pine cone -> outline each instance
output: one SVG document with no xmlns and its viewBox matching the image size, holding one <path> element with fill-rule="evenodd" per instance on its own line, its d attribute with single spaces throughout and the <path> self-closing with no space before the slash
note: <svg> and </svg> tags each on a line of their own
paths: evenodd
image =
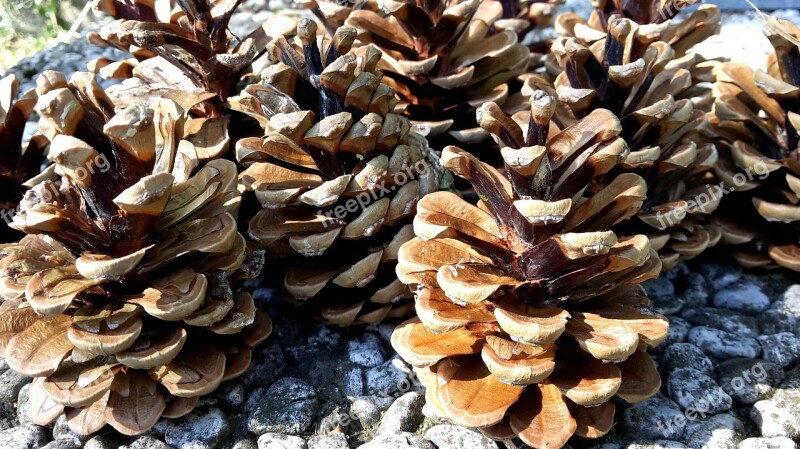
<svg viewBox="0 0 800 449">
<path fill-rule="evenodd" d="M 518 35 L 518 40 L 530 50 L 536 59 L 543 59 L 549 50 L 552 30 L 557 6 L 564 3 L 564 0 L 501 0 L 503 11 L 502 18 L 494 22 L 493 26 L 496 31 L 512 30 Z M 536 67 L 542 63 L 535 63 Z"/>
<path fill-rule="evenodd" d="M 401 247 L 397 272 L 402 282 L 417 285 L 416 306 L 418 317 L 398 326 L 392 337 L 393 347 L 413 366 L 427 390 L 426 399 L 438 413 L 461 425 L 476 427 L 494 439 L 507 440 L 517 436 L 533 447 L 561 448 L 574 433 L 591 439 L 605 434 L 612 426 L 615 407 L 609 400 L 615 395 L 629 402 L 641 401 L 659 390 L 660 377 L 644 348 L 660 343 L 667 335 L 668 321 L 648 307 L 649 301 L 639 283 L 657 276 L 662 265 L 645 236 L 619 237 L 608 229 L 637 212 L 645 197 L 645 181 L 636 174 L 621 174 L 596 194 L 588 186 L 624 160 L 629 150 L 620 136 L 620 123 L 609 111 L 600 109 L 548 139 L 551 117 L 556 106 L 553 98 L 540 91 L 534 93 L 532 120 L 524 127 L 499 117 L 495 131 L 510 143 L 502 151 L 506 166 L 504 174 L 456 147 L 444 148 L 442 165 L 470 181 L 482 200 L 476 208 L 450 192 L 438 192 L 421 199 L 414 225 L 415 238 Z"/>
<path fill-rule="evenodd" d="M 387 16 L 368 10 L 353 10 L 345 23 L 359 29 L 359 41 L 365 44 L 374 44 L 385 53 L 379 67 L 402 101 L 399 107 L 420 132 L 431 138 L 442 135 L 445 141 L 478 142 L 489 137 L 474 123 L 474 109 L 487 101 L 503 102 L 509 95 L 508 81 L 523 73 L 529 64 L 529 50 L 519 43 L 515 31 L 508 30 L 493 34 L 493 27 L 503 14 L 502 2 L 491 0 L 439 1 L 417 2 L 401 1 L 384 2 Z"/>
<path fill-rule="evenodd" d="M 188 122 L 185 112 L 172 100 L 158 99 L 114 112 L 113 105 L 89 73 L 76 74 L 68 84 L 62 75 L 50 71 L 39 78 L 40 98 L 36 108 L 54 133 L 48 157 L 56 164 L 52 179 L 43 180 L 25 195 L 13 225 L 27 234 L 18 244 L 3 247 L 0 265 L 0 293 L 6 301 L 0 307 L 1 339 L 5 360 L 13 371 L 35 378 L 30 391 L 29 414 L 34 422 L 44 426 L 64 414 L 72 431 L 88 435 L 108 424 L 127 436 L 149 430 L 160 417 L 177 417 L 190 412 L 200 396 L 212 392 L 222 381 L 241 375 L 250 363 L 252 347 L 270 335 L 271 322 L 247 293 L 234 292 L 238 280 L 257 275 L 263 262 L 263 251 L 247 255 L 244 237 L 237 232 L 235 217 L 240 202 L 234 162 L 214 160 L 199 167 L 195 147 L 184 137 Z"/>
<path fill-rule="evenodd" d="M 711 124 L 710 134 L 719 138 L 720 162 L 715 168 L 715 172 L 731 193 L 724 198 L 722 210 L 715 221 L 722 233 L 723 242 L 737 245 L 734 256 L 743 266 L 773 268 L 780 266 L 800 272 L 800 132 L 800 28 L 790 22 L 770 18 L 766 21 L 765 32 L 776 51 L 769 58 L 769 73 L 754 71 L 746 64 L 730 62 L 723 64 L 717 71 L 718 81 L 715 87 L 716 102 L 714 110 L 715 121 Z"/>
<path fill-rule="evenodd" d="M 576 36 L 557 39 L 551 50 L 562 71 L 555 80 L 557 96 L 566 107 L 557 110 L 556 120 L 563 127 L 585 117 L 597 108 L 607 108 L 619 117 L 623 127 L 622 136 L 632 148 L 627 160 L 611 173 L 609 179 L 623 172 L 638 173 L 648 182 L 648 197 L 638 215 L 639 220 L 624 224 L 620 231 L 625 234 L 646 233 L 661 257 L 665 269 L 696 256 L 719 241 L 720 236 L 715 227 L 707 226 L 707 216 L 716 210 L 722 195 L 711 171 L 718 158 L 714 143 L 699 133 L 713 102 L 710 87 L 702 82 L 711 80 L 716 61 L 706 61 L 694 54 L 677 57 L 679 53 L 669 44 L 706 36 L 705 32 L 690 32 L 681 39 L 674 38 L 678 29 L 706 30 L 715 26 L 699 20 L 707 15 L 718 17 L 717 7 L 706 7 L 680 23 L 669 21 L 655 25 L 645 11 L 659 11 L 654 7 L 638 11 L 627 11 L 628 15 L 644 14 L 644 24 L 617 15 L 601 22 L 597 17 L 605 17 L 602 8 L 596 10 L 593 16 L 596 27 L 566 15 L 559 18 L 560 30 Z"/>
<path fill-rule="evenodd" d="M 437 189 L 439 175 L 428 159 L 429 152 L 423 137 L 410 131 L 407 119 L 390 112 L 395 102 L 393 90 L 381 82 L 381 75 L 375 68 L 382 54 L 371 45 L 356 52 L 349 48 L 357 33 L 350 27 L 339 28 L 332 40 L 316 36 L 316 23 L 306 18 L 297 25 L 298 38 L 279 37 L 271 48 L 277 62 L 264 70 L 262 84 L 248 86 L 243 96 L 231 99 L 231 106 L 255 117 L 266 130 L 264 138 L 243 138 L 236 146 L 237 160 L 246 167 L 239 177 L 246 190 L 254 192 L 262 207 L 249 222 L 249 235 L 271 254 L 300 256 L 301 263 L 291 264 L 284 281 L 286 297 L 295 302 L 308 304 L 323 321 L 342 325 L 377 322 L 388 316 L 404 316 L 411 308 L 409 291 L 397 279 L 394 270 L 398 247 L 412 237 L 411 222 L 419 198 Z"/>
<path fill-rule="evenodd" d="M 20 83 L 13 74 L 0 79 L 0 140 L 3 144 L 3 150 L 0 156 L 0 212 L 3 222 L 0 226 L 0 243 L 17 241 L 22 235 L 8 226 L 16 213 L 22 196 L 37 176 L 44 161 L 44 151 L 49 142 L 42 134 L 36 133 L 26 142 L 24 138 L 25 127 L 30 117 L 37 100 L 37 92 L 32 89 L 23 93 L 17 98 Z"/>
</svg>

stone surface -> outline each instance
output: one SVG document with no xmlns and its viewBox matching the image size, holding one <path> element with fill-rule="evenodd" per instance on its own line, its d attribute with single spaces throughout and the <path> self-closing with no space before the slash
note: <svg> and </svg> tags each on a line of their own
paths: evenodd
<svg viewBox="0 0 800 449">
<path fill-rule="evenodd" d="M 762 336 L 763 335 L 768 335 L 777 334 L 785 332 L 794 333 L 797 331 L 797 317 L 789 312 L 784 310 L 768 310 L 758 316 L 758 321 Z"/>
<path fill-rule="evenodd" d="M 666 370 L 670 372 L 679 369 L 690 368 L 698 371 L 708 376 L 714 376 L 714 366 L 711 360 L 695 345 L 688 343 L 676 343 L 668 347 L 664 352 L 664 362 L 666 365 Z"/>
<path fill-rule="evenodd" d="M 672 372 L 669 376 L 667 386 L 670 397 L 684 410 L 692 409 L 712 414 L 716 414 L 730 409 L 732 405 L 732 398 L 711 378 L 702 372 L 689 368 L 682 368 Z"/>
<path fill-rule="evenodd" d="M 402 390 L 403 386 L 410 385 L 411 370 L 401 359 L 395 358 L 369 370 L 365 373 L 367 393 L 371 395 L 390 396 Z"/>
<path fill-rule="evenodd" d="M 307 448 L 305 440 L 301 437 L 288 435 L 284 435 L 276 433 L 268 433 L 261 435 L 258 439 L 258 449 L 305 449 Z"/>
<path fill-rule="evenodd" d="M 763 356 L 764 360 L 785 367 L 791 365 L 800 359 L 800 339 L 791 333 L 784 332 L 779 334 L 758 336 L 758 340 L 762 346 Z"/>
<path fill-rule="evenodd" d="M 769 438 L 761 437 L 755 437 L 753 438 L 748 438 L 742 441 L 739 446 L 739 449 L 797 449 L 797 444 L 789 438 L 783 437 L 773 437 Z"/>
<path fill-rule="evenodd" d="M 796 439 L 800 438 L 800 390 L 792 388 L 778 389 L 773 396 L 769 399 L 756 402 L 751 412 L 751 417 L 755 423 L 760 429 L 762 435 L 767 437 L 784 436 L 792 439 Z"/>
<path fill-rule="evenodd" d="M 34 425 L 25 425 L 17 427 L 11 428 L 0 432 L 0 448 L 7 449 L 37 449 L 46 444 L 48 440 L 42 427 Z"/>
<path fill-rule="evenodd" d="M 417 435 L 409 433 L 401 433 L 399 434 L 385 434 L 379 435 L 374 439 L 368 443 L 358 446 L 358 449 L 437 449 L 431 442 Z"/>
<path fill-rule="evenodd" d="M 349 449 L 349 445 L 346 436 L 342 434 L 336 434 L 332 435 L 325 435 L 312 437 L 308 440 L 307 445 L 308 449 Z"/>
<path fill-rule="evenodd" d="M 727 360 L 718 366 L 718 381 L 723 390 L 731 396 L 736 403 L 751 405 L 759 400 L 769 397 L 777 385 L 782 381 L 784 374 L 780 366 L 761 360 L 737 358 Z"/>
<path fill-rule="evenodd" d="M 717 329 L 704 326 L 699 326 L 692 329 L 689 333 L 687 341 L 697 346 L 708 355 L 721 359 L 726 359 L 736 357 L 755 358 L 759 356 L 761 351 L 761 346 L 755 338 L 741 336 Z"/>
<path fill-rule="evenodd" d="M 173 446 L 168 445 L 165 443 L 157 439 L 150 436 L 140 436 L 133 441 L 130 445 L 120 447 L 120 449 L 169 449 Z M 188 446 L 182 446 L 188 448 L 201 448 L 207 446 L 197 445 L 192 445 Z M 177 445 L 176 449 L 180 447 Z"/>
<path fill-rule="evenodd" d="M 655 440 L 653 441 L 636 441 L 632 442 L 626 446 L 626 449 L 691 449 L 685 444 L 677 441 L 667 440 Z"/>
<path fill-rule="evenodd" d="M 739 442 L 743 439 L 744 425 L 739 419 L 729 414 L 721 414 L 702 419 L 692 420 L 687 424 L 686 433 L 683 439 L 691 449 L 737 449 Z"/>
<path fill-rule="evenodd" d="M 625 409 L 623 413 L 622 424 L 625 431 L 631 435 L 636 435 L 637 438 L 650 440 L 665 439 L 675 440 L 682 436 L 686 426 L 686 418 L 678 405 L 671 400 L 659 394 Z"/>
<path fill-rule="evenodd" d="M 166 421 L 165 438 L 166 443 L 178 449 L 212 449 L 217 448 L 230 431 L 229 422 L 221 410 L 215 408 L 197 409 L 182 418 Z"/>
<path fill-rule="evenodd" d="M 356 338 L 347 342 L 346 348 L 349 360 L 358 365 L 367 368 L 373 368 L 382 364 L 386 360 L 386 355 L 383 347 L 383 343 L 378 335 L 371 333 L 365 333 Z"/>
<path fill-rule="evenodd" d="M 714 295 L 713 302 L 716 307 L 725 308 L 751 314 L 763 312 L 770 306 L 770 300 L 762 291 L 758 286 L 750 283 L 737 284 L 731 285 L 719 291 Z"/>
<path fill-rule="evenodd" d="M 683 310 L 681 316 L 694 326 L 706 326 L 711 327 L 742 336 L 754 337 L 759 335 L 759 328 L 757 318 L 734 311 L 709 307 Z"/>
<path fill-rule="evenodd" d="M 425 438 L 431 441 L 439 449 L 463 449 L 467 448 L 474 449 L 499 449 L 496 443 L 477 431 L 467 429 L 459 426 L 447 425 L 436 425 L 427 430 L 425 434 Z"/>
<path fill-rule="evenodd" d="M 251 410 L 247 425 L 249 430 L 258 435 L 270 432 L 289 434 L 300 434 L 304 432 L 312 425 L 317 407 L 317 394 L 311 386 L 301 380 L 293 378 L 283 378 L 274 383 L 253 406 Z"/>
</svg>

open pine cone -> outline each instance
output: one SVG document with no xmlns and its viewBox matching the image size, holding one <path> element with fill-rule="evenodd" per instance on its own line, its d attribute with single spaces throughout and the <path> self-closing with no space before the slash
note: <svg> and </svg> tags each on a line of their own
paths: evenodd
<svg viewBox="0 0 800 449">
<path fill-rule="evenodd" d="M 62 74 L 47 72 L 39 79 L 40 97 L 37 109 L 54 134 L 48 157 L 56 164 L 51 179 L 42 180 L 25 195 L 13 225 L 27 234 L 18 244 L 4 247 L 0 253 L 0 293 L 5 300 L 0 309 L 0 345 L 10 369 L 35 379 L 30 391 L 29 416 L 37 424 L 46 425 L 65 413 L 69 427 L 79 434 L 91 434 L 108 424 L 128 436 L 149 430 L 160 417 L 178 417 L 190 412 L 200 397 L 213 391 L 223 381 L 240 375 L 249 366 L 252 348 L 272 332 L 269 317 L 258 308 L 249 294 L 234 292 L 237 281 L 257 275 L 263 264 L 263 252 L 247 253 L 244 237 L 237 232 L 235 217 L 240 202 L 234 162 L 215 160 L 198 167 L 195 146 L 183 137 L 187 121 L 186 113 L 172 100 L 158 99 L 114 112 L 113 105 L 89 73 L 76 74 L 68 85 Z"/>
<path fill-rule="evenodd" d="M 529 50 L 518 42 L 516 32 L 510 29 L 495 33 L 494 26 L 503 16 L 503 5 L 497 0 L 446 0 L 419 2 L 404 0 L 383 3 L 386 15 L 366 9 L 353 10 L 345 23 L 359 29 L 359 42 L 375 45 L 383 51 L 383 58 L 378 67 L 385 75 L 390 86 L 395 89 L 401 100 L 400 107 L 406 117 L 410 118 L 420 132 L 431 138 L 444 134 L 445 141 L 478 142 L 488 137 L 474 122 L 474 109 L 487 101 L 503 102 L 509 95 L 508 81 L 525 72 L 529 62 Z"/>
<path fill-rule="evenodd" d="M 476 427 L 494 439 L 507 440 L 516 436 L 535 448 L 559 448 L 574 434 L 595 439 L 612 427 L 615 405 L 609 400 L 615 395 L 631 403 L 652 396 L 660 386 L 659 374 L 644 348 L 659 344 L 667 335 L 668 321 L 651 309 L 640 282 L 657 276 L 662 264 L 645 236 L 619 237 L 608 229 L 637 212 L 645 197 L 646 184 L 640 176 L 628 173 L 619 175 L 601 191 L 592 194 L 588 186 L 624 160 L 629 149 L 620 137 L 620 123 L 609 111 L 600 109 L 548 139 L 550 120 L 555 108 L 554 99 L 541 91 L 534 93 L 532 120 L 522 127 L 510 120 L 498 121 L 495 132 L 508 137 L 508 146 L 502 149 L 505 165 L 505 175 L 456 147 L 444 148 L 442 165 L 470 181 L 482 200 L 476 207 L 448 191 L 431 194 L 420 201 L 413 228 L 417 237 L 401 247 L 397 272 L 403 282 L 416 285 L 416 309 L 419 316 L 399 326 L 392 335 L 393 346 L 415 369 L 427 389 L 427 400 L 438 413 L 461 425 Z"/>
<path fill-rule="evenodd" d="M 638 173 L 648 182 L 648 196 L 638 216 L 639 220 L 624 225 L 623 233 L 646 233 L 661 257 L 665 269 L 692 258 L 718 243 L 720 236 L 715 227 L 707 226 L 707 216 L 715 211 L 722 196 L 715 184 L 712 169 L 718 158 L 714 143 L 698 134 L 713 103 L 710 81 L 718 61 L 706 61 L 693 53 L 678 58 L 678 51 L 670 45 L 676 42 L 670 27 L 703 30 L 686 34 L 681 42 L 707 37 L 705 30 L 716 29 L 719 14 L 716 8 L 708 6 L 681 22 L 650 23 L 653 19 L 642 11 L 643 24 L 617 14 L 600 22 L 604 9 L 597 9 L 593 16 L 596 28 L 570 15 L 559 16 L 560 30 L 567 34 L 553 44 L 552 53 L 562 71 L 555 80 L 557 96 L 564 106 L 557 111 L 555 120 L 563 127 L 585 117 L 597 108 L 607 108 L 619 117 L 623 128 L 622 135 L 631 148 L 630 156 L 611 175 L 610 179 L 620 172 Z M 717 18 L 717 22 L 707 23 L 699 20 L 709 15 Z M 537 82 L 531 77 L 529 84 Z"/>
<path fill-rule="evenodd" d="M 409 120 L 391 112 L 395 101 L 393 90 L 381 82 L 381 74 L 375 69 L 382 54 L 373 45 L 350 51 L 357 31 L 349 27 L 340 28 L 332 39 L 316 36 L 316 23 L 305 18 L 297 26 L 297 38 L 279 37 L 271 47 L 275 62 L 262 73 L 263 83 L 248 86 L 241 97 L 231 98 L 231 106 L 256 118 L 265 129 L 265 137 L 241 139 L 235 148 L 238 161 L 246 167 L 239 177 L 246 190 L 253 191 L 262 208 L 249 222 L 249 235 L 271 254 L 299 256 L 302 261 L 289 267 L 284 282 L 286 297 L 295 302 L 306 303 L 323 321 L 343 325 L 378 322 L 388 316 L 403 316 L 412 308 L 408 289 L 398 281 L 394 272 L 398 247 L 412 237 L 411 222 L 419 198 L 437 189 L 439 174 L 429 161 L 429 151 L 423 138 L 410 130 Z"/>
<path fill-rule="evenodd" d="M 780 266 L 800 272 L 800 131 L 800 28 L 790 22 L 769 18 L 766 22 L 765 31 L 775 49 L 769 60 L 769 73 L 754 71 L 745 64 L 732 62 L 723 64 L 717 71 L 718 79 L 715 89 L 717 99 L 714 110 L 715 119 L 710 129 L 712 135 L 719 138 L 720 162 L 714 170 L 730 193 L 723 201 L 722 210 L 715 221 L 722 233 L 724 243 L 738 245 L 733 255 L 743 266 L 771 268 Z"/>
<path fill-rule="evenodd" d="M 16 213 L 21 198 L 30 185 L 29 181 L 36 182 L 32 178 L 38 175 L 45 158 L 44 151 L 49 142 L 44 136 L 38 133 L 34 134 L 27 143 L 24 139 L 25 127 L 37 101 L 37 92 L 32 89 L 23 93 L 17 98 L 20 83 L 13 74 L 0 79 L 0 140 L 2 147 L 0 154 L 0 213 L 2 220 L 0 224 L 0 243 L 12 242 L 22 237 L 19 232 L 8 226 Z"/>
</svg>

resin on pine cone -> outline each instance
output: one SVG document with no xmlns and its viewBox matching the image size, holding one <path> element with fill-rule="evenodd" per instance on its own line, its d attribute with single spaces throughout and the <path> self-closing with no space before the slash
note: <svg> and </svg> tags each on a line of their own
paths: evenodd
<svg viewBox="0 0 800 449">
<path fill-rule="evenodd" d="M 414 224 L 415 238 L 401 247 L 397 271 L 401 281 L 416 286 L 416 309 L 419 316 L 399 326 L 392 335 L 393 346 L 415 369 L 427 390 L 427 400 L 438 413 L 461 425 L 476 427 L 493 438 L 504 441 L 516 436 L 535 448 L 559 448 L 574 434 L 595 439 L 612 427 L 615 405 L 609 400 L 615 395 L 631 403 L 642 400 L 657 392 L 661 380 L 645 348 L 660 343 L 667 335 L 668 321 L 649 307 L 649 301 L 639 283 L 657 276 L 661 265 L 646 236 L 621 237 L 608 230 L 616 223 L 635 214 L 645 198 L 645 180 L 634 174 L 621 174 L 599 192 L 593 193 L 588 186 L 624 160 L 629 149 L 620 137 L 620 123 L 609 111 L 599 109 L 568 128 L 549 137 L 549 122 L 555 106 L 554 99 L 541 92 L 534 93 L 532 120 L 522 127 L 510 120 L 499 120 L 494 132 L 509 138 L 502 152 L 506 168 L 499 172 L 459 148 L 447 147 L 442 154 L 442 165 L 470 181 L 482 200 L 476 207 L 448 191 L 431 194 L 420 201 Z"/>
<path fill-rule="evenodd" d="M 488 137 L 474 122 L 474 109 L 487 101 L 502 103 L 509 95 L 508 81 L 523 73 L 529 65 L 529 50 L 518 42 L 516 32 L 510 29 L 495 33 L 494 26 L 503 16 L 503 5 L 497 0 L 434 1 L 423 2 L 403 1 L 383 1 L 386 15 L 368 10 L 353 10 L 345 23 L 358 29 L 360 43 L 376 45 L 384 54 L 378 69 L 383 72 L 389 85 L 395 89 L 401 101 L 399 106 L 405 116 L 412 120 L 420 132 L 431 138 L 444 134 L 445 140 L 455 139 L 462 142 L 480 142 Z"/>
<path fill-rule="evenodd" d="M 715 86 L 716 102 L 714 110 L 714 119 L 709 128 L 710 134 L 719 140 L 720 162 L 714 169 L 730 193 L 724 200 L 720 212 L 714 221 L 722 233 L 724 243 L 735 245 L 734 256 L 743 266 L 773 268 L 781 266 L 800 272 L 800 131 L 800 28 L 789 22 L 769 17 L 766 21 L 765 32 L 776 51 L 769 57 L 767 73 L 737 62 L 724 63 L 717 71 L 718 82 Z"/>
<path fill-rule="evenodd" d="M 349 27 L 341 27 L 331 39 L 316 35 L 316 23 L 306 19 L 298 23 L 296 37 L 279 37 L 271 47 L 275 63 L 264 70 L 262 83 L 246 87 L 243 96 L 232 98 L 229 106 L 254 116 L 265 128 L 265 137 L 241 139 L 235 148 L 238 161 L 246 167 L 239 177 L 246 191 L 253 191 L 261 209 L 249 221 L 249 235 L 271 254 L 294 257 L 299 261 L 289 267 L 284 282 L 285 296 L 294 302 L 306 304 L 325 322 L 343 325 L 378 322 L 388 316 L 405 316 L 412 306 L 407 288 L 397 280 L 394 270 L 399 246 L 412 237 L 411 222 L 419 198 L 437 189 L 439 174 L 430 159 L 425 139 L 410 130 L 409 120 L 391 112 L 395 103 L 394 91 L 381 82 L 381 74 L 375 69 L 382 54 L 371 45 L 352 52 L 350 46 L 357 32 Z"/>
<path fill-rule="evenodd" d="M 651 23 L 640 24 L 631 19 L 615 15 L 604 22 L 607 31 L 590 28 L 584 24 L 570 22 L 570 18 L 559 18 L 560 23 L 570 23 L 572 33 L 584 37 L 562 37 L 553 44 L 552 53 L 562 71 L 555 80 L 555 91 L 564 106 L 556 112 L 556 119 L 562 127 L 582 118 L 597 108 L 607 108 L 619 117 L 623 128 L 622 135 L 631 148 L 630 156 L 610 176 L 623 172 L 638 173 L 648 182 L 648 196 L 636 220 L 623 225 L 622 233 L 647 233 L 654 247 L 660 254 L 665 269 L 692 258 L 718 243 L 720 236 L 715 227 L 707 226 L 708 216 L 716 210 L 722 195 L 711 170 L 718 158 L 714 143 L 699 133 L 713 102 L 710 84 L 717 61 L 706 61 L 693 53 L 679 58 L 669 39 L 661 35 L 653 36 Z M 692 16 L 680 24 L 696 24 Z M 542 83 L 531 77 L 528 84 Z"/>
<path fill-rule="evenodd" d="M 240 203 L 235 163 L 218 159 L 199 166 L 195 146 L 184 137 L 187 120 L 186 113 L 172 100 L 158 99 L 117 111 L 89 73 L 75 74 L 69 83 L 59 73 L 47 72 L 39 78 L 40 98 L 36 108 L 48 133 L 54 133 L 48 156 L 56 168 L 26 194 L 12 225 L 27 235 L 17 244 L 3 247 L 0 263 L 0 293 L 5 300 L 0 309 L 3 357 L 13 371 L 35 378 L 30 390 L 29 415 L 34 422 L 45 426 L 64 414 L 72 431 L 88 435 L 108 424 L 128 436 L 148 431 L 160 417 L 178 417 L 190 412 L 200 397 L 213 391 L 222 381 L 241 375 L 250 363 L 252 348 L 271 333 L 271 322 L 248 294 L 234 291 L 238 281 L 258 275 L 263 263 L 263 252 L 247 253 L 244 237 L 237 232 L 235 217 Z"/>
<path fill-rule="evenodd" d="M 30 118 L 37 100 L 37 92 L 32 89 L 17 96 L 19 89 L 19 82 L 13 74 L 0 79 L 0 140 L 2 147 L 0 154 L 0 214 L 3 221 L 0 225 L 0 243 L 12 242 L 22 237 L 19 232 L 9 227 L 10 222 L 17 211 L 20 200 L 29 187 L 37 182 L 35 178 L 39 173 L 45 158 L 44 153 L 49 142 L 41 133 L 36 133 L 26 141 L 25 126 Z"/>
</svg>

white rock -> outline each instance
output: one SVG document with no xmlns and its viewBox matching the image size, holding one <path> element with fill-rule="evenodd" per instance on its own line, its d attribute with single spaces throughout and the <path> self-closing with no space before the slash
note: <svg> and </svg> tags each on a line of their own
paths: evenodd
<svg viewBox="0 0 800 449">
<path fill-rule="evenodd" d="M 300 437 L 280 434 L 276 433 L 267 433 L 258 437 L 258 449 L 306 449 L 306 443 L 304 439 Z"/>
<path fill-rule="evenodd" d="M 433 442 L 438 449 L 498 449 L 497 444 L 476 430 L 470 430 L 463 427 L 451 425 L 437 425 L 428 429 L 424 437 Z"/>
<path fill-rule="evenodd" d="M 757 437 L 755 438 L 748 438 L 742 441 L 739 446 L 739 449 L 797 449 L 797 444 L 789 438 L 783 437 L 773 437 L 771 438 Z"/>
</svg>

